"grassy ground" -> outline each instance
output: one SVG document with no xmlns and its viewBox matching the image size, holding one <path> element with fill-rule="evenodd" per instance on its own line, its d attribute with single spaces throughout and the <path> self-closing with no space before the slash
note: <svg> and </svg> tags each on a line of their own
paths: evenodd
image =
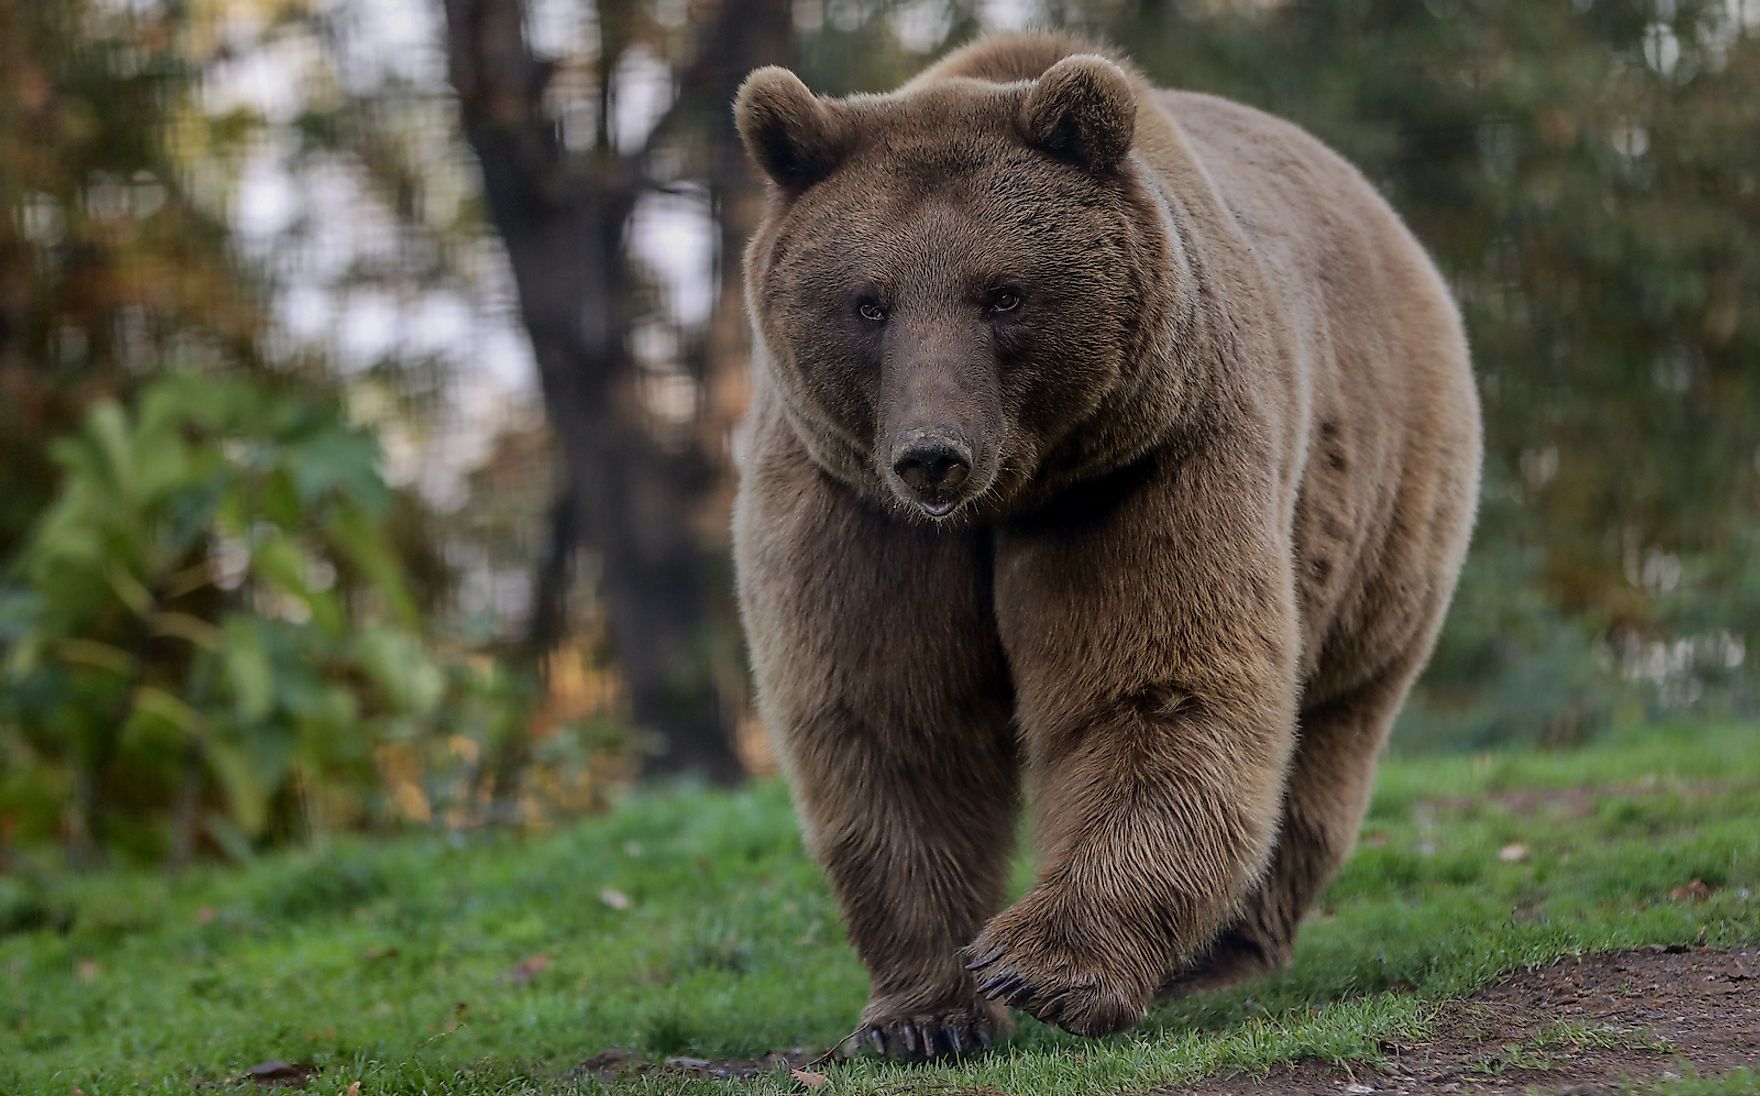
<svg viewBox="0 0 1760 1096">
<path fill-rule="evenodd" d="M 597 1087 L 570 1070 L 610 1047 L 650 1057 L 757 1058 L 772 1050 L 826 1046 L 847 1032 L 864 1000 L 864 980 L 816 871 L 803 859 L 784 790 L 771 783 L 739 794 L 658 796 L 632 801 L 609 817 L 540 838 L 417 839 L 271 858 L 247 870 L 203 872 L 173 883 L 149 874 L 25 883 L 0 877 L 0 1093 L 188 1092 L 274 1058 L 320 1066 L 310 1091 L 340 1092 L 359 1079 L 362 1093 L 558 1093 Z M 1395 761 L 1385 766 L 1363 844 L 1306 929 L 1288 972 L 1236 991 L 1160 1007 L 1137 1032 L 1088 1043 L 1027 1022 L 1003 1054 L 930 1071 L 863 1062 L 830 1067 L 826 1092 L 904 1092 L 986 1085 L 1011 1093 L 1102 1093 L 1145 1089 L 1297 1058 L 1374 1062 L 1380 1041 L 1422 1038 L 1440 1000 L 1467 992 L 1502 972 L 1578 951 L 1667 942 L 1746 943 L 1760 940 L 1760 728 L 1728 727 L 1638 731 L 1581 752 Z M 632 1091 L 729 1091 L 727 1083 L 651 1075 L 623 1083 Z M 800 1091 L 784 1072 L 745 1083 L 752 1092 Z M 1671 1092 L 1729 1091 L 1755 1079 L 1715 1084 L 1686 1080 Z"/>
</svg>

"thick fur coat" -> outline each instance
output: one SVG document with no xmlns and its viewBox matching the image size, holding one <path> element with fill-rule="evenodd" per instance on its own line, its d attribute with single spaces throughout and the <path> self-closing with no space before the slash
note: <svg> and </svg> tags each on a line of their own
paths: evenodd
<svg viewBox="0 0 1760 1096">
<path fill-rule="evenodd" d="M 893 94 L 818 98 L 784 69 L 758 70 L 740 90 L 735 118 L 752 157 L 774 183 L 768 209 L 746 255 L 757 374 L 735 520 L 739 588 L 763 718 L 778 740 L 810 848 L 826 869 L 872 983 L 859 1043 L 909 1059 L 964 1053 L 1006 1030 L 1008 1005 L 1085 1035 L 1129 1027 L 1156 996 L 1236 979 L 1286 962 L 1298 921 L 1353 846 L 1382 743 L 1437 634 L 1470 536 L 1481 460 L 1478 407 L 1458 310 L 1425 252 L 1360 174 L 1303 131 L 1257 111 L 1209 96 L 1154 89 L 1122 61 L 1056 35 L 994 36 L 953 54 Z M 1006 872 L 1022 800 L 1032 804 L 1036 882 L 1006 909 Z"/>
</svg>

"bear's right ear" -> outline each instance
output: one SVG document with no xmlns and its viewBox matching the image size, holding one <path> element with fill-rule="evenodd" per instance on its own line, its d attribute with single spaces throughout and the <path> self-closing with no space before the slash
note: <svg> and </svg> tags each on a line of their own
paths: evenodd
<svg viewBox="0 0 1760 1096">
<path fill-rule="evenodd" d="M 734 105 L 735 123 L 749 156 L 769 177 L 784 188 L 798 192 L 825 178 L 839 163 L 853 144 L 853 123 L 844 105 L 816 97 L 790 70 L 769 65 L 752 72 L 739 88 Z"/>
<path fill-rule="evenodd" d="M 1076 162 L 1095 173 L 1114 171 L 1129 153 L 1135 133 L 1136 96 L 1128 77 L 1118 65 L 1098 55 L 1078 54 L 1064 58 L 1046 70 L 1028 92 L 1019 112 L 1019 129 L 1030 144 Z"/>
</svg>

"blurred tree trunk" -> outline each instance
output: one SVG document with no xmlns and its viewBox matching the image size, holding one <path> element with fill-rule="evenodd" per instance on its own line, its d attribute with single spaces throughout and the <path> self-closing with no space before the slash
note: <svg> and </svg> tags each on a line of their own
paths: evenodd
<svg viewBox="0 0 1760 1096">
<path fill-rule="evenodd" d="M 693 518 L 714 481 L 714 455 L 701 447 L 662 446 L 639 397 L 628 333 L 634 305 L 627 292 L 624 241 L 628 220 L 649 185 L 650 152 L 686 128 L 729 129 L 727 104 L 744 73 L 758 64 L 786 59 L 792 26 L 787 2 L 726 0 L 701 35 L 697 53 L 678 75 L 679 96 L 638 153 L 618 152 L 608 134 L 610 82 L 632 15 L 629 3 L 602 3 L 597 147 L 585 154 L 567 151 L 544 98 L 553 66 L 532 54 L 525 35 L 524 0 L 446 0 L 450 76 L 460 98 L 465 132 L 481 163 L 489 214 L 507 246 L 524 323 L 532 340 L 548 416 L 563 451 L 565 504 L 573 520 L 555 520 L 537 594 L 558 598 L 567 584 L 556 577 L 579 540 L 593 544 L 602 558 L 602 599 L 635 724 L 660 738 L 661 753 L 650 768 L 663 773 L 694 773 L 720 783 L 737 779 L 742 771 L 733 748 L 730 715 L 711 669 L 708 570 Z M 562 630 L 555 605 L 535 605 L 531 639 L 538 648 L 555 644 Z"/>
</svg>

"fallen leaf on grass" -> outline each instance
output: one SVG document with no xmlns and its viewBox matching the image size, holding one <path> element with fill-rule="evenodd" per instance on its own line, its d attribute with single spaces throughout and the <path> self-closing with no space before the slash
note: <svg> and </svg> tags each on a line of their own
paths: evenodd
<svg viewBox="0 0 1760 1096">
<path fill-rule="evenodd" d="M 344 1096 L 361 1096 L 361 1081 L 357 1080 L 350 1084 L 344 1094 Z"/>
<path fill-rule="evenodd" d="M 1526 859 L 1529 851 L 1526 845 L 1521 843 L 1512 843 L 1501 848 L 1498 853 L 1499 860 L 1510 863 L 1520 862 Z"/>
<path fill-rule="evenodd" d="M 512 968 L 507 977 L 514 983 L 520 985 L 530 984 L 538 974 L 547 969 L 553 963 L 550 956 L 541 953 L 530 956 Z"/>
<path fill-rule="evenodd" d="M 1700 879 L 1695 878 L 1688 884 L 1672 888 L 1669 895 L 1671 900 L 1678 902 L 1690 901 L 1701 902 L 1709 900 L 1712 890 Z"/>
<path fill-rule="evenodd" d="M 93 959 L 87 958 L 80 960 L 75 969 L 75 975 L 79 981 L 89 983 L 95 980 L 101 972 L 99 964 Z"/>
<path fill-rule="evenodd" d="M 217 916 L 217 912 L 213 906 L 202 906 L 196 911 L 195 918 L 196 923 L 201 926 L 205 926 L 213 923 Z"/>
<path fill-rule="evenodd" d="M 614 889 L 606 888 L 599 893 L 600 900 L 611 909 L 620 911 L 629 909 L 633 901 L 624 893 Z"/>
<path fill-rule="evenodd" d="M 827 1083 L 828 1079 L 827 1074 L 794 1067 L 790 1072 L 791 1077 L 810 1090 L 816 1090 Z"/>
<path fill-rule="evenodd" d="M 374 946 L 366 949 L 362 954 L 363 959 L 370 961 L 393 958 L 397 957 L 400 953 L 400 949 L 395 946 Z"/>
<path fill-rule="evenodd" d="M 319 1072 L 319 1068 L 310 1063 L 292 1063 L 282 1060 L 270 1060 L 247 1069 L 240 1077 L 240 1081 L 250 1081 L 264 1087 L 285 1086 L 303 1087 L 311 1077 Z"/>
</svg>

